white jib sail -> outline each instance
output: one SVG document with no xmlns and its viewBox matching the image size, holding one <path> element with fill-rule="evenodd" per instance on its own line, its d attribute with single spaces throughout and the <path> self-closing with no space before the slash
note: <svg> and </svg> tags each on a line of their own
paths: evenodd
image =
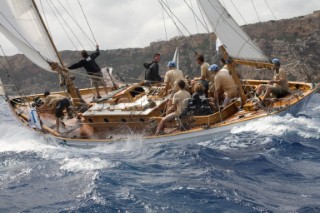
<svg viewBox="0 0 320 213">
<path fill-rule="evenodd" d="M 176 62 L 176 68 L 179 69 L 179 51 L 178 46 L 176 49 L 172 60 Z"/>
<path fill-rule="evenodd" d="M 0 96 L 5 96 L 5 92 L 4 87 L 0 78 Z"/>
<path fill-rule="evenodd" d="M 267 61 L 267 57 L 263 53 L 249 37 L 240 27 L 222 5 L 218 0 L 198 0 L 198 3 L 206 16 L 211 26 L 213 31 L 219 38 L 226 48 L 229 55 L 232 57 L 240 59 L 249 59 L 263 61 Z"/>
<path fill-rule="evenodd" d="M 41 123 L 39 117 L 39 116 L 36 109 L 33 107 L 32 107 L 29 113 L 28 124 L 31 128 L 42 129 L 41 127 Z"/>
<path fill-rule="evenodd" d="M 0 0 L 0 32 L 22 52 L 27 57 L 34 63 L 40 67 L 48 71 L 51 71 L 50 67 L 47 61 L 55 62 L 59 62 L 58 56 L 56 54 L 44 27 L 34 5 L 32 0 Z"/>
</svg>

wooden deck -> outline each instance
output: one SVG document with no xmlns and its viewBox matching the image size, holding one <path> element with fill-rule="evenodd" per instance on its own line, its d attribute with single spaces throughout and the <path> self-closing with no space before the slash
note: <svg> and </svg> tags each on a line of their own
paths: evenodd
<svg viewBox="0 0 320 213">
<path fill-rule="evenodd" d="M 143 96 L 139 94 L 135 94 L 131 97 L 123 91 L 112 97 L 107 99 L 105 93 L 101 91 L 103 97 L 97 102 L 93 102 L 93 89 L 85 89 L 80 91 L 83 98 L 91 107 L 92 112 L 85 114 L 81 117 L 66 118 L 61 121 L 59 132 L 56 132 L 55 116 L 49 112 L 43 112 L 39 113 L 43 126 L 43 131 L 62 138 L 79 139 L 114 141 L 129 138 L 134 135 L 138 137 L 153 137 L 154 131 L 162 117 L 162 113 L 165 108 L 165 99 L 157 94 L 149 95 L 149 97 L 153 97 L 156 102 L 156 107 L 149 109 L 148 113 L 144 110 L 137 114 L 132 111 L 122 108 L 117 110 L 111 107 L 122 106 L 121 103 L 113 103 L 113 101 L 126 97 L 131 104 L 135 101 L 139 102 Z M 308 84 L 300 84 L 299 90 L 295 90 L 297 82 L 290 83 L 291 93 L 280 99 L 270 99 L 268 103 L 265 107 L 260 107 L 255 104 L 254 101 L 249 99 L 241 109 L 239 100 L 234 102 L 219 112 L 205 116 L 193 116 L 190 120 L 186 121 L 189 125 L 187 129 L 182 128 L 177 121 L 173 122 L 167 126 L 165 133 L 171 135 L 182 134 L 186 134 L 190 132 L 201 131 L 205 129 L 215 128 L 255 119 L 277 113 L 295 104 L 305 97 L 311 94 L 315 89 Z M 18 117 L 25 123 L 27 123 L 30 103 L 34 96 L 25 97 L 26 102 L 17 104 L 13 109 Z M 252 86 L 258 85 L 261 81 L 252 81 Z M 94 110 L 100 110 L 98 106 L 103 106 L 99 112 L 94 112 Z M 131 106 L 128 102 L 126 106 Z M 64 93 L 55 93 L 59 95 Z"/>
</svg>

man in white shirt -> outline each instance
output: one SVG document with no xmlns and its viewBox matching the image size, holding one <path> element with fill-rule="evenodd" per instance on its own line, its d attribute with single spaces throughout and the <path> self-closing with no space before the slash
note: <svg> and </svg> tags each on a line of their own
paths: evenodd
<svg viewBox="0 0 320 213">
<path fill-rule="evenodd" d="M 184 80 L 180 80 L 175 83 L 177 87 L 178 85 L 179 91 L 174 94 L 173 99 L 172 106 L 167 110 L 167 114 L 160 122 L 158 126 L 155 135 L 163 134 L 163 133 L 165 126 L 166 123 L 176 120 L 174 119 L 179 116 L 187 106 L 187 100 L 191 97 L 189 92 L 185 90 L 185 82 Z"/>
<path fill-rule="evenodd" d="M 166 85 L 165 90 L 167 95 L 169 89 L 172 89 L 174 93 L 178 91 L 178 88 L 175 92 L 174 89 L 174 84 L 175 82 L 180 80 L 184 80 L 184 76 L 182 71 L 177 69 L 176 67 L 176 63 L 173 61 L 169 61 L 167 65 L 168 69 L 168 70 L 165 75 L 164 82 Z"/>
<path fill-rule="evenodd" d="M 233 79 L 228 70 L 224 69 L 219 70 L 219 69 L 218 65 L 214 64 L 209 67 L 209 71 L 211 71 L 215 72 L 214 84 L 215 88 L 214 97 L 217 103 L 219 97 L 223 94 L 225 95 L 224 101 L 222 107 L 225 107 L 230 103 L 231 99 L 237 97 L 239 94 L 237 85 L 235 84 Z"/>
<path fill-rule="evenodd" d="M 274 65 L 274 75 L 273 80 L 269 81 L 270 82 L 266 85 L 267 84 L 261 84 L 257 89 L 256 93 L 259 97 L 264 91 L 264 95 L 261 99 L 262 103 L 264 102 L 266 98 L 269 98 L 271 93 L 278 98 L 287 94 L 289 89 L 286 71 L 282 68 L 280 68 L 280 60 L 275 58 L 275 59 L 271 60 Z"/>
</svg>

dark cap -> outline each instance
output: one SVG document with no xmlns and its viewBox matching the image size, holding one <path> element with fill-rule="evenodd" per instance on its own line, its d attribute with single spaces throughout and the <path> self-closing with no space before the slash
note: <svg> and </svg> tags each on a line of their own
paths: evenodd
<svg viewBox="0 0 320 213">
<path fill-rule="evenodd" d="M 50 92 L 49 91 L 45 91 L 44 94 L 44 96 L 46 96 L 50 95 Z"/>
</svg>

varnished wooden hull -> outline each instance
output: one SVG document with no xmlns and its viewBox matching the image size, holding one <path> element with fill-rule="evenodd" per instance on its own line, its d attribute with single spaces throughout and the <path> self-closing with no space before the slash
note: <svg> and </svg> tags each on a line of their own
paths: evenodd
<svg viewBox="0 0 320 213">
<path fill-rule="evenodd" d="M 239 110 L 239 106 L 234 103 L 230 105 L 220 113 L 207 116 L 195 116 L 193 120 L 195 125 L 189 129 L 182 131 L 174 125 L 169 129 L 172 131 L 167 131 L 168 134 L 156 136 L 144 132 L 136 133 L 128 124 L 128 131 L 124 132 L 123 136 L 119 137 L 115 137 L 106 130 L 104 134 L 99 137 L 91 137 L 85 138 L 78 135 L 74 136 L 70 135 L 66 136 L 53 134 L 54 130 L 49 129 L 45 134 L 46 140 L 53 140 L 64 145 L 85 148 L 91 148 L 108 143 L 123 142 L 160 142 L 178 142 L 189 141 L 191 140 L 197 142 L 211 140 L 217 133 L 227 131 L 257 119 L 269 116 L 278 115 L 280 116 L 289 113 L 295 116 L 309 102 L 312 96 L 318 89 L 319 85 L 314 87 L 310 84 L 300 84 L 305 87 L 302 92 L 292 95 L 286 99 L 279 101 L 279 100 L 274 103 L 271 110 Z M 11 106 L 14 113 L 22 122 L 26 124 L 26 119 L 17 107 Z M 161 119 L 154 111 L 154 114 L 150 113 L 152 117 L 145 116 L 145 120 L 151 118 L 158 121 Z M 261 81 L 252 81 L 251 83 L 253 86 L 261 83 Z M 102 129 L 107 127 L 111 123 L 105 123 L 106 127 L 100 125 Z M 133 126 L 136 128 L 144 128 L 143 122 L 141 122 L 141 127 Z M 88 90 L 83 90 L 82 93 L 85 94 Z M 292 85 L 299 83 L 297 82 L 293 82 Z"/>
</svg>

